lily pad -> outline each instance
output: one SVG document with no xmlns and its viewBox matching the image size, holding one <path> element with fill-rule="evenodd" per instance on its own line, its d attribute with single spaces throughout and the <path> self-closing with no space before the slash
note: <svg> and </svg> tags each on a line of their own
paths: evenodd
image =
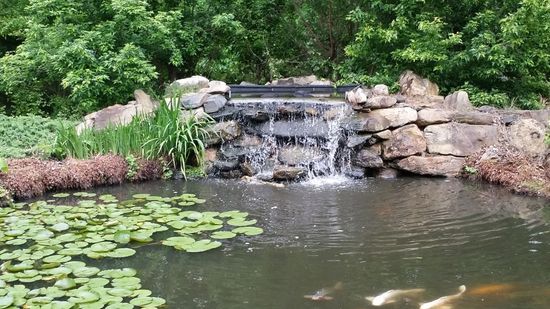
<svg viewBox="0 0 550 309">
<path fill-rule="evenodd" d="M 62 290 L 66 290 L 73 289 L 75 286 L 76 288 L 76 283 L 74 279 L 70 278 L 64 278 L 55 282 L 54 286 Z"/>
<path fill-rule="evenodd" d="M 57 198 L 65 198 L 70 196 L 70 194 L 66 193 L 59 193 L 52 195 L 52 197 Z"/>
<path fill-rule="evenodd" d="M 232 232 L 226 231 L 216 231 L 210 235 L 211 238 L 216 239 L 229 239 L 233 238 L 237 236 L 237 234 Z"/>
<path fill-rule="evenodd" d="M 227 224 L 234 226 L 248 226 L 253 225 L 257 223 L 257 220 L 253 219 L 254 220 L 247 220 L 243 218 L 235 218 L 227 221 Z"/>
<path fill-rule="evenodd" d="M 232 230 L 233 233 L 239 234 L 243 234 L 247 236 L 254 236 L 262 234 L 264 232 L 262 228 L 246 226 L 247 227 L 239 227 Z"/>
<path fill-rule="evenodd" d="M 126 244 L 130 242 L 131 240 L 131 231 L 127 230 L 118 230 L 114 235 L 113 240 L 118 243 L 122 244 Z"/>
<path fill-rule="evenodd" d="M 221 242 L 208 240 L 199 240 L 190 245 L 185 248 L 185 251 L 192 253 L 196 253 L 208 251 L 219 247 L 223 244 Z"/>
<path fill-rule="evenodd" d="M 129 248 L 118 248 L 113 251 L 106 254 L 106 256 L 114 258 L 123 258 L 132 256 L 137 252 L 133 249 Z"/>
</svg>

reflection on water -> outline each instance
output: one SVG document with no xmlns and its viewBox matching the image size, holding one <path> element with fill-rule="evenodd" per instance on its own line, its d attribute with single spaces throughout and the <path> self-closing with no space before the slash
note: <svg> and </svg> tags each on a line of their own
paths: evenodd
<svg viewBox="0 0 550 309">
<path fill-rule="evenodd" d="M 370 308 L 366 296 L 377 295 L 390 289 L 426 288 L 420 300 L 390 304 L 387 308 L 419 308 L 418 301 L 427 302 L 442 296 L 456 293 L 458 286 L 465 284 L 469 290 L 454 304 L 454 308 L 550 308 L 550 229 L 543 214 L 544 200 L 515 196 L 495 187 L 465 183 L 458 180 L 418 179 L 378 180 L 371 179 L 360 182 L 348 181 L 292 184 L 283 189 L 265 185 L 249 185 L 236 181 L 211 180 L 182 182 L 157 182 L 102 190 L 124 197 L 143 192 L 167 196 L 185 192 L 195 193 L 209 201 L 202 208 L 219 211 L 237 209 L 249 212 L 267 232 L 261 236 L 227 241 L 222 250 L 195 255 L 175 251 L 170 248 L 152 245 L 139 248 L 137 256 L 122 260 L 100 262 L 119 267 L 137 267 L 145 287 L 168 300 L 171 308 Z M 324 287 L 329 287 L 341 281 L 344 288 L 336 294 L 333 301 L 314 302 L 303 297 Z"/>
</svg>

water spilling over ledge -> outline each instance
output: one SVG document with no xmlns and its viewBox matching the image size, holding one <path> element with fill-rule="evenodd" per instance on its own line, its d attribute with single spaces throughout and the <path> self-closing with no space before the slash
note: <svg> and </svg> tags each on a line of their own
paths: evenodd
<svg viewBox="0 0 550 309">
<path fill-rule="evenodd" d="M 350 170 L 351 152 L 345 146 L 347 136 L 342 127 L 342 121 L 352 113 L 351 107 L 342 100 L 325 99 L 269 98 L 231 99 L 222 111 L 210 115 L 219 122 L 216 126 L 216 132 L 219 136 L 210 141 L 210 145 L 219 145 L 214 157 L 209 157 L 212 163 L 209 169 L 210 174 L 226 178 L 239 178 L 243 176 L 255 176 L 262 180 L 285 180 L 310 179 L 320 176 L 335 176 L 344 174 Z"/>
</svg>

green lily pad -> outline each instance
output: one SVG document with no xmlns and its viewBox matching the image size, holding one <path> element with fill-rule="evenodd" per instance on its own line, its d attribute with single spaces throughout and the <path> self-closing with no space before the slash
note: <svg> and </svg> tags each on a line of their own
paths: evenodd
<svg viewBox="0 0 550 309">
<path fill-rule="evenodd" d="M 233 238 L 237 236 L 237 234 L 232 232 L 226 231 L 216 231 L 210 235 L 211 238 L 216 239 L 229 239 Z"/>
<path fill-rule="evenodd" d="M 0 297 L 0 309 L 7 308 L 13 304 L 14 302 L 14 298 L 12 295 L 8 295 L 6 296 Z"/>
<path fill-rule="evenodd" d="M 44 258 L 43 261 L 46 263 L 62 263 L 67 262 L 71 260 L 71 258 L 70 256 L 58 255 L 52 255 Z"/>
<path fill-rule="evenodd" d="M 86 291 L 82 290 L 83 291 L 76 291 L 73 295 L 73 296 L 68 299 L 69 302 L 77 304 L 89 303 L 94 302 L 100 299 L 100 296 L 96 293 L 90 291 Z"/>
<path fill-rule="evenodd" d="M 90 277 L 95 275 L 100 272 L 100 269 L 99 269 L 95 267 L 91 267 L 83 266 L 85 267 L 78 268 L 73 270 L 73 275 L 77 277 Z"/>
<path fill-rule="evenodd" d="M 129 248 L 118 248 L 113 251 L 106 254 L 106 256 L 114 258 L 123 258 L 132 256 L 137 252 L 133 249 Z"/>
<path fill-rule="evenodd" d="M 75 286 L 76 288 L 76 283 L 74 279 L 70 278 L 64 278 L 55 282 L 54 286 L 60 289 L 61 290 L 66 290 L 73 289 Z"/>
<path fill-rule="evenodd" d="M 106 307 L 105 309 L 131 309 L 135 306 L 129 303 L 114 303 L 116 304 L 112 304 Z"/>
<path fill-rule="evenodd" d="M 131 240 L 136 241 L 142 243 L 146 243 L 151 242 L 154 240 L 151 238 L 152 234 L 151 232 L 143 231 L 134 231 L 130 233 L 131 237 Z"/>
<path fill-rule="evenodd" d="M 243 234 L 247 236 L 254 236 L 262 234 L 264 232 L 262 228 L 246 226 L 247 227 L 239 227 L 232 230 L 233 233 L 239 234 Z"/>
<path fill-rule="evenodd" d="M 118 230 L 114 235 L 113 240 L 118 243 L 123 244 L 128 244 L 131 240 L 131 231 L 127 230 Z"/>
<path fill-rule="evenodd" d="M 248 226 L 253 225 L 257 223 L 257 220 L 253 219 L 254 220 L 246 220 L 243 218 L 235 218 L 227 221 L 227 224 L 234 226 Z"/>
<path fill-rule="evenodd" d="M 118 246 L 114 243 L 110 242 L 100 242 L 92 245 L 90 248 L 93 252 L 103 253 L 108 252 L 113 250 Z"/>
<path fill-rule="evenodd" d="M 221 246 L 222 244 L 221 242 L 208 240 L 199 240 L 190 245 L 185 247 L 185 251 L 192 253 L 196 253 L 203 252 L 210 250 L 215 249 Z"/>
<path fill-rule="evenodd" d="M 145 199 L 151 195 L 149 194 L 134 194 L 132 197 L 136 199 Z"/>
<path fill-rule="evenodd" d="M 57 232 L 62 232 L 68 230 L 70 228 L 69 224 L 68 224 L 64 222 L 60 222 L 50 227 L 50 229 L 51 229 Z"/>
<path fill-rule="evenodd" d="M 70 196 L 70 194 L 66 193 L 59 193 L 52 195 L 52 197 L 57 198 L 65 198 Z"/>
</svg>

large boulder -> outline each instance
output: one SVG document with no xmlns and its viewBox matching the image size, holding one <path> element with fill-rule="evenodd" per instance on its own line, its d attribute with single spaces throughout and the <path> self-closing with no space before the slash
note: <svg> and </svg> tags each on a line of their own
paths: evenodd
<svg viewBox="0 0 550 309">
<path fill-rule="evenodd" d="M 225 122 L 221 122 L 217 123 L 209 129 L 210 139 L 206 144 L 213 145 L 218 144 L 224 141 L 229 141 L 237 139 L 241 135 L 242 129 L 237 121 L 227 121 Z"/>
<path fill-rule="evenodd" d="M 223 108 L 226 104 L 227 103 L 227 99 L 222 95 L 218 94 L 216 95 L 212 95 L 208 97 L 203 106 L 206 113 L 213 113 L 217 112 Z"/>
<path fill-rule="evenodd" d="M 511 125 L 506 132 L 507 132 L 509 138 L 509 142 L 511 145 L 532 155 L 542 155 L 548 148 L 544 140 L 546 131 L 544 125 L 533 119 L 520 119 Z"/>
<path fill-rule="evenodd" d="M 446 123 L 451 121 L 455 112 L 441 109 L 426 108 L 428 109 L 423 109 L 418 112 L 418 117 L 417 124 L 421 126 L 425 126 L 429 125 L 434 124 Z"/>
<path fill-rule="evenodd" d="M 498 131 L 496 126 L 486 125 L 473 125 L 458 123 L 448 123 L 446 124 L 430 125 L 424 129 L 424 133 L 426 140 L 429 153 L 434 154 L 461 156 L 468 156 L 482 149 L 484 147 L 497 143 Z"/>
<path fill-rule="evenodd" d="M 498 119 L 496 115 L 489 113 L 480 112 L 474 111 L 457 111 L 452 115 L 452 120 L 456 122 L 463 123 L 478 125 L 490 125 L 496 123 Z"/>
<path fill-rule="evenodd" d="M 202 93 L 215 94 L 219 94 L 224 95 L 230 91 L 230 88 L 225 82 L 221 81 L 210 81 L 207 86 L 207 87 L 200 89 L 199 93 L 200 92 Z"/>
<path fill-rule="evenodd" d="M 389 90 L 388 86 L 382 84 L 378 84 L 373 87 L 371 91 L 372 92 L 372 96 L 388 96 L 389 94 Z"/>
<path fill-rule="evenodd" d="M 171 88 L 174 88 L 179 89 L 183 92 L 195 92 L 203 88 L 205 88 L 209 86 L 209 80 L 206 78 L 202 76 L 192 76 L 192 77 L 181 79 L 175 81 L 171 84 Z"/>
<path fill-rule="evenodd" d="M 375 110 L 369 113 L 369 115 L 377 117 L 381 117 L 389 121 L 389 128 L 396 128 L 411 123 L 416 122 L 418 116 L 416 110 L 408 107 L 404 107 L 402 108 L 395 108 L 383 109 Z"/>
<path fill-rule="evenodd" d="M 342 121 L 342 127 L 350 131 L 363 132 L 379 132 L 390 128 L 394 128 L 402 126 L 406 124 L 415 122 L 417 119 L 417 113 L 414 109 L 407 107 L 399 108 L 380 109 L 372 111 L 368 113 L 358 113 L 347 118 Z"/>
<path fill-rule="evenodd" d="M 353 160 L 353 164 L 365 168 L 379 168 L 383 167 L 384 163 L 377 150 L 369 147 L 370 148 L 365 148 L 358 152 Z"/>
<path fill-rule="evenodd" d="M 367 99 L 363 106 L 363 109 L 375 109 L 388 108 L 394 106 L 397 102 L 396 98 L 391 96 L 387 96 L 379 95 L 381 96 L 377 96 L 370 98 Z"/>
<path fill-rule="evenodd" d="M 439 93 L 439 89 L 437 85 L 429 80 L 422 77 L 409 70 L 407 70 L 400 75 L 399 82 L 401 94 L 409 96 L 425 96 L 430 95 L 437 96 Z"/>
<path fill-rule="evenodd" d="M 361 105 L 368 101 L 367 100 L 368 95 L 362 87 L 356 87 L 355 89 L 348 91 L 345 93 L 345 97 L 346 101 L 352 105 L 356 106 L 357 105 Z"/>
<path fill-rule="evenodd" d="M 401 169 L 416 174 L 434 176 L 445 176 L 450 177 L 459 175 L 464 165 L 465 159 L 463 158 L 451 156 L 432 156 L 428 157 L 418 156 L 412 156 L 401 160 L 396 165 Z"/>
<path fill-rule="evenodd" d="M 445 97 L 445 98 L 443 105 L 443 108 L 462 111 L 470 111 L 474 109 L 469 99 L 468 93 L 464 91 L 457 91 Z"/>
<path fill-rule="evenodd" d="M 210 96 L 209 94 L 205 93 L 190 93 L 183 95 L 180 99 L 180 103 L 183 109 L 193 109 L 198 108 L 203 106 Z"/>
<path fill-rule="evenodd" d="M 384 159 L 389 160 L 410 156 L 422 153 L 426 150 L 426 141 L 420 129 L 414 124 L 410 124 L 397 129 L 392 132 L 392 137 L 383 143 L 382 150 Z"/>
<path fill-rule="evenodd" d="M 305 168 L 301 167 L 280 166 L 276 166 L 273 171 L 273 179 L 275 180 L 282 181 L 286 181 L 297 180 L 307 175 L 307 171 Z"/>
<path fill-rule="evenodd" d="M 318 78 L 314 75 L 311 75 L 307 76 L 291 77 L 275 80 L 271 82 L 271 85 L 280 86 L 304 86 L 309 85 L 314 82 L 318 81 Z"/>
<path fill-rule="evenodd" d="M 294 121 L 280 120 L 272 123 L 266 122 L 260 124 L 255 127 L 261 135 L 273 135 L 279 137 L 305 137 L 328 138 L 329 128 L 326 122 L 322 121 L 310 122 L 312 121 L 298 120 Z"/>
<path fill-rule="evenodd" d="M 404 106 L 413 108 L 416 110 L 427 108 L 442 108 L 444 100 L 444 97 L 442 96 L 426 95 L 428 96 L 407 96 L 403 103 L 397 105 L 400 106 Z"/>
<path fill-rule="evenodd" d="M 279 150 L 278 158 L 280 162 L 290 166 L 305 165 L 322 160 L 326 156 L 320 149 L 311 147 L 297 146 L 290 146 L 288 147 L 284 147 Z"/>
<path fill-rule="evenodd" d="M 141 116 L 151 114 L 157 108 L 158 104 L 152 100 L 146 93 L 141 90 L 136 90 L 134 93 L 136 100 L 130 102 L 126 105 L 115 104 L 96 112 L 86 115 L 81 123 L 76 126 L 77 133 L 80 134 L 83 130 L 88 129 L 102 130 L 103 129 L 110 126 L 125 125 L 131 122 L 134 117 L 139 115 Z"/>
</svg>

